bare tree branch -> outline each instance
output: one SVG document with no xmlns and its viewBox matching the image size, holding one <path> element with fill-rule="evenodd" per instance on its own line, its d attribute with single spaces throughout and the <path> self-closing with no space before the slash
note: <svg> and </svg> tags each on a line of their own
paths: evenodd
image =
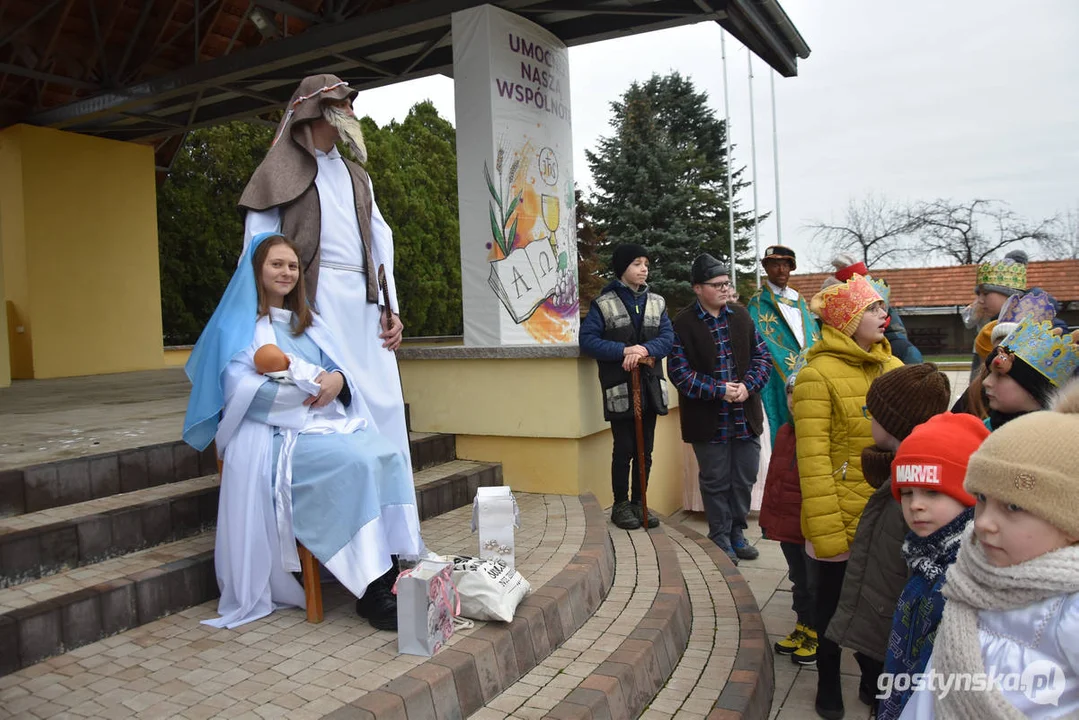
<svg viewBox="0 0 1079 720">
<path fill-rule="evenodd" d="M 1047 251 L 1053 259 L 1079 259 L 1079 203 L 1075 208 L 1067 210 L 1055 223 L 1050 237 L 1044 244 Z"/>
<path fill-rule="evenodd" d="M 909 256 L 911 236 L 920 228 L 919 221 L 907 209 L 874 194 L 869 194 L 861 198 L 853 198 L 849 200 L 844 220 L 839 223 L 814 222 L 806 226 L 813 231 L 813 237 L 830 256 L 846 252 L 860 258 L 869 267 L 879 266 Z"/>
<path fill-rule="evenodd" d="M 980 264 L 1004 248 L 1021 243 L 1044 246 L 1052 240 L 1051 230 L 1057 222 L 1057 218 L 1049 218 L 1035 224 L 1021 217 L 1001 201 L 989 199 L 976 199 L 963 203 L 940 199 L 918 203 L 911 209 L 911 215 L 918 220 L 918 244 L 920 250 L 945 256 L 960 264 Z"/>
</svg>

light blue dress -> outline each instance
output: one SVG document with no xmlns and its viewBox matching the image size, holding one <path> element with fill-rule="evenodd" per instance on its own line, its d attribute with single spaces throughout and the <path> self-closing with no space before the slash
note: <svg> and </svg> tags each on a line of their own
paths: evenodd
<svg viewBox="0 0 1079 720">
<path fill-rule="evenodd" d="M 411 505 L 414 501 L 410 475 L 405 460 L 395 446 L 372 429 L 364 429 L 351 434 L 299 434 L 292 458 L 293 524 L 296 538 L 324 564 L 349 543 L 365 525 L 380 517 L 388 506 Z M 277 345 L 287 354 L 301 358 L 330 372 L 339 369 L 308 335 L 293 336 L 289 323 L 275 316 L 272 323 Z M 260 387 L 247 412 L 247 419 L 266 424 L 279 387 L 276 382 L 266 382 Z M 275 430 L 273 452 L 275 467 L 283 439 L 280 430 Z"/>
</svg>

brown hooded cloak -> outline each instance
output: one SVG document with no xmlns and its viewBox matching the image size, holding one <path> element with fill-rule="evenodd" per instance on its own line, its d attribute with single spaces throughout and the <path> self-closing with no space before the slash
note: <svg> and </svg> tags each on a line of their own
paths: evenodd
<svg viewBox="0 0 1079 720">
<path fill-rule="evenodd" d="M 297 245 L 304 270 L 308 299 L 313 303 L 316 296 L 320 263 L 321 208 L 318 194 L 314 181 L 318 170 L 310 123 L 322 117 L 321 102 L 325 100 L 351 99 L 357 94 L 335 75 L 321 74 L 303 79 L 289 102 L 276 134 L 274 143 L 246 186 L 239 201 L 239 207 L 245 211 L 262 211 L 276 207 L 281 209 L 281 233 Z M 367 172 L 357 164 L 344 159 L 351 178 L 366 267 L 367 301 L 374 303 L 378 301 L 378 291 L 370 246 L 373 202 Z"/>
</svg>

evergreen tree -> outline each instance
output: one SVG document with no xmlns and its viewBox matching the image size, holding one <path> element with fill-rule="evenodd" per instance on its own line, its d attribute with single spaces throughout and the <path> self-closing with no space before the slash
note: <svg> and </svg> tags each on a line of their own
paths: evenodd
<svg viewBox="0 0 1079 720">
<path fill-rule="evenodd" d="M 251 175 L 263 158 L 272 140 L 274 128 L 244 122 L 231 122 L 190 132 L 174 160 L 171 172 L 159 189 L 157 196 L 161 303 L 165 345 L 193 344 L 214 310 L 236 268 L 243 241 L 243 219 L 236 204 Z"/>
<path fill-rule="evenodd" d="M 591 216 L 591 209 L 580 190 L 575 188 L 576 216 L 577 230 L 579 303 L 582 318 L 587 315 L 591 302 L 599 295 L 606 283 L 603 274 L 605 267 L 600 258 L 599 249 L 605 240 L 602 232 L 598 230 Z"/>
<path fill-rule="evenodd" d="M 362 119 L 369 158 L 367 168 L 372 178 L 378 206 L 394 234 L 394 271 L 406 336 L 459 335 L 463 330 L 460 248 L 456 167 L 455 132 L 451 124 L 440 116 L 432 103 L 425 101 L 414 106 L 402 123 L 394 121 L 380 129 L 370 118 Z"/>
<path fill-rule="evenodd" d="M 626 242 L 640 243 L 649 249 L 651 261 L 649 286 L 666 297 L 672 312 L 693 302 L 689 271 L 694 256 L 705 251 L 729 263 L 726 126 L 707 105 L 707 93 L 697 92 L 691 81 L 676 72 L 665 76 L 654 75 L 645 84 L 633 83 L 620 100 L 612 103 L 614 135 L 600 139 L 597 152 L 585 151 L 598 190 L 591 202 L 597 226 L 606 234 L 599 251 L 605 262 L 615 245 Z M 757 265 L 749 246 L 754 223 L 752 213 L 740 212 L 735 198 L 734 222 L 739 273 L 753 273 Z M 735 194 L 750 184 L 741 179 L 744 167 L 732 173 Z"/>
</svg>

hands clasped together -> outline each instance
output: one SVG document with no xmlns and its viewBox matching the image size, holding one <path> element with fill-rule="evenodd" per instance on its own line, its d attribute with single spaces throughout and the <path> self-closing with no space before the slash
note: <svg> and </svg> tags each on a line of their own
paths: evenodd
<svg viewBox="0 0 1079 720">
<path fill-rule="evenodd" d="M 736 382 L 726 382 L 723 399 L 728 402 L 745 402 L 749 396 L 749 392 L 744 383 Z"/>
</svg>

